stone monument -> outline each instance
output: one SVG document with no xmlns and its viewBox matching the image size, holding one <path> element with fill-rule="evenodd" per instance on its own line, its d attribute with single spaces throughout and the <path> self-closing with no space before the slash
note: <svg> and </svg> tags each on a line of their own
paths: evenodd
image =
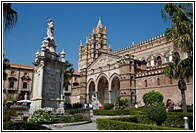
<svg viewBox="0 0 196 133">
<path fill-rule="evenodd" d="M 50 18 L 48 25 L 47 31 L 47 35 L 48 36 L 43 39 L 41 47 L 41 51 L 38 50 L 36 53 L 36 58 L 34 62 L 33 61 L 34 67 L 34 79 L 33 92 L 33 96 L 31 100 L 32 101 L 31 106 L 31 113 L 36 110 L 43 108 L 50 108 L 55 110 L 59 112 L 59 111 L 64 113 L 63 104 L 63 100 L 62 96 L 63 92 L 64 69 L 65 59 L 65 53 L 63 49 L 61 53 L 56 53 L 56 44 L 54 38 L 54 24 Z"/>
</svg>

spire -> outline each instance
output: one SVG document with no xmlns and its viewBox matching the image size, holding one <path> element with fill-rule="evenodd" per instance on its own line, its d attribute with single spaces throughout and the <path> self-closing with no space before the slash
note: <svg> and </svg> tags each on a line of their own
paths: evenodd
<svg viewBox="0 0 196 133">
<path fill-rule="evenodd" d="M 132 42 L 132 45 L 134 45 L 134 39 Z"/>
<path fill-rule="evenodd" d="M 86 37 L 86 43 L 88 43 L 88 37 Z"/>
<path fill-rule="evenodd" d="M 102 27 L 101 17 L 99 17 L 99 21 L 98 22 L 97 27 L 102 28 L 103 26 Z"/>
<path fill-rule="evenodd" d="M 80 46 L 82 46 L 82 41 L 80 39 Z"/>
</svg>

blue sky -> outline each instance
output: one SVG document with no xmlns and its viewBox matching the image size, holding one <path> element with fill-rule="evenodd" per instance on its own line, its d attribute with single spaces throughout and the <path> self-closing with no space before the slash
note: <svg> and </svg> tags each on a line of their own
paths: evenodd
<svg viewBox="0 0 196 133">
<path fill-rule="evenodd" d="M 5 57 L 9 59 L 11 63 L 30 65 L 32 66 L 35 59 L 35 54 L 40 47 L 43 40 L 43 38 L 47 36 L 46 31 L 47 27 L 46 20 L 49 16 L 55 24 L 54 37 L 57 47 L 56 51 L 60 53 L 64 47 L 66 54 L 66 60 L 73 64 L 73 66 L 77 72 L 78 51 L 80 40 L 84 43 L 88 35 L 97 24 L 100 16 L 103 26 L 107 26 L 107 44 L 110 44 L 113 52 L 124 47 L 131 45 L 132 41 L 136 43 L 146 40 L 164 33 L 165 29 L 170 27 L 169 23 L 165 23 L 162 19 L 161 14 L 161 9 L 166 3 L 129 3 L 86 3 L 82 2 L 80 3 L 13 3 L 13 9 L 18 12 L 18 22 L 15 28 L 9 33 L 4 32 L 3 37 L 3 52 L 5 55 Z"/>
</svg>

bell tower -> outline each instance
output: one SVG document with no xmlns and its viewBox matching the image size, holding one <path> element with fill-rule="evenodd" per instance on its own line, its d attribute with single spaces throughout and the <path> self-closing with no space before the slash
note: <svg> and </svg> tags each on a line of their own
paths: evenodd
<svg viewBox="0 0 196 133">
<path fill-rule="evenodd" d="M 99 18 L 97 26 L 94 29 L 93 27 L 92 33 L 89 34 L 88 38 L 86 38 L 86 41 L 83 47 L 81 42 L 80 41 L 79 52 L 78 69 L 79 72 L 81 70 L 79 69 L 85 68 L 90 64 L 102 53 L 107 53 L 107 46 L 106 39 L 107 41 L 106 32 L 106 27 L 103 27 L 102 25 L 101 18 Z"/>
</svg>

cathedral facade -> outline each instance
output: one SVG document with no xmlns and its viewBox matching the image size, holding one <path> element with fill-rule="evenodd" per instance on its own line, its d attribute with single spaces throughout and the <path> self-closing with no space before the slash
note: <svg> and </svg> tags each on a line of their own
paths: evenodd
<svg viewBox="0 0 196 133">
<path fill-rule="evenodd" d="M 172 41 L 166 41 L 164 34 L 143 41 L 136 44 L 133 43 L 129 46 L 113 52 L 110 46 L 107 46 L 107 31 L 105 26 L 104 28 L 100 19 L 99 20 L 97 26 L 93 29 L 91 34 L 86 39 L 84 46 L 81 41 L 79 47 L 78 68 L 78 72 L 80 72 L 80 75 L 78 79 L 78 85 L 72 87 L 70 99 L 71 103 L 79 102 L 82 103 L 88 103 L 93 104 L 98 107 L 102 106 L 107 103 L 115 104 L 117 98 L 123 99 L 127 99 L 130 105 L 134 105 L 136 103 L 140 106 L 144 105 L 142 98 L 144 94 L 153 90 L 159 92 L 164 95 L 164 102 L 170 99 L 176 103 L 181 102 L 181 93 L 177 86 L 178 80 L 163 74 L 163 69 L 166 67 L 167 63 L 172 61 L 172 54 L 178 54 L 181 59 L 187 58 L 187 54 L 179 50 L 175 50 Z M 186 95 L 186 100 L 187 104 L 193 104 L 193 81 L 191 77 L 190 79 L 186 79 L 187 86 Z"/>
</svg>

